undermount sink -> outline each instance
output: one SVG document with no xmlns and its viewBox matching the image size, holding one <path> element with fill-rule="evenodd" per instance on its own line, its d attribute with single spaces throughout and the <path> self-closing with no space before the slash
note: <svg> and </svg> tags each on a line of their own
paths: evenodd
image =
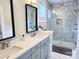
<svg viewBox="0 0 79 59">
<path fill-rule="evenodd" d="M 0 52 L 0 59 L 3 58 L 8 58 L 12 55 L 21 50 L 22 48 L 17 46 L 13 46 L 13 47 L 8 48 L 1 51 Z"/>
</svg>

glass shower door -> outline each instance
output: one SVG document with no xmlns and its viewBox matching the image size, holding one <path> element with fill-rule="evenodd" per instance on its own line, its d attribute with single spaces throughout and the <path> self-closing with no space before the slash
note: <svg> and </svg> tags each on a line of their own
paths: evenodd
<svg viewBox="0 0 79 59">
<path fill-rule="evenodd" d="M 77 3 L 75 2 L 68 2 L 70 3 L 65 3 L 63 6 L 59 5 L 57 5 L 55 9 L 56 11 L 56 13 L 59 12 L 59 14 L 57 14 L 53 13 L 54 17 L 53 19 L 53 23 L 54 37 L 53 35 L 54 38 L 53 43 L 54 45 L 63 47 L 67 48 L 72 49 L 76 48 L 77 36 L 77 17 L 78 15 L 76 11 L 74 10 L 77 9 Z M 57 9 L 57 7 L 58 7 L 58 8 Z"/>
</svg>

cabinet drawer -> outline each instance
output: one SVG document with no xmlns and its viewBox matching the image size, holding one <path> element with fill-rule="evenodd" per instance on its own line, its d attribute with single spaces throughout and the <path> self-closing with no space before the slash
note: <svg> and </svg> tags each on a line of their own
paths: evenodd
<svg viewBox="0 0 79 59">
<path fill-rule="evenodd" d="M 38 44 L 32 48 L 31 49 L 31 53 L 33 53 L 37 50 L 40 49 L 40 43 Z"/>
<path fill-rule="evenodd" d="M 32 55 L 32 59 L 41 59 L 40 56 L 40 49 L 36 50 Z"/>
</svg>

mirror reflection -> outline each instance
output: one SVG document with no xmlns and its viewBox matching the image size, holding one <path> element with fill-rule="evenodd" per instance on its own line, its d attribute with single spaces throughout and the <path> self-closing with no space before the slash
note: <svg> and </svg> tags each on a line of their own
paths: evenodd
<svg viewBox="0 0 79 59">
<path fill-rule="evenodd" d="M 11 14 L 12 16 L 11 11 L 12 13 L 11 8 L 11 3 L 10 5 L 11 1 L 12 0 L 0 0 L 0 40 L 12 37 L 14 36 L 13 29 L 13 25 L 14 25 L 12 21 L 13 21 L 12 17 Z"/>
<path fill-rule="evenodd" d="M 27 27 L 27 32 L 30 32 L 38 30 L 37 29 L 37 8 L 29 5 L 26 5 L 26 12 L 27 16 L 25 17 L 27 17 L 26 21 L 27 25 L 26 23 Z"/>
</svg>

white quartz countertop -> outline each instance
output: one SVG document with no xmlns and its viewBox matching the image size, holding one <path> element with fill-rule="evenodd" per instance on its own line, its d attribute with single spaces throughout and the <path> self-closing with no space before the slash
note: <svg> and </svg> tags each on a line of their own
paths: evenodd
<svg viewBox="0 0 79 59">
<path fill-rule="evenodd" d="M 9 55 L 9 57 L 4 57 L 4 58 L 2 58 L 2 59 L 15 59 L 24 53 L 24 52 L 28 51 L 30 49 L 42 41 L 42 40 L 44 40 L 45 38 L 49 36 L 50 32 L 46 32 L 46 31 L 40 31 L 40 32 L 37 32 L 37 34 L 34 37 L 26 36 L 24 39 L 21 40 L 19 40 L 10 46 L 9 48 L 14 46 L 17 46 L 22 48 L 21 50 L 11 55 Z M 7 51 L 8 51 L 8 48 L 7 48 Z M 2 52 L 2 51 L 1 52 Z M 1 59 L 1 58 L 0 58 Z"/>
</svg>

